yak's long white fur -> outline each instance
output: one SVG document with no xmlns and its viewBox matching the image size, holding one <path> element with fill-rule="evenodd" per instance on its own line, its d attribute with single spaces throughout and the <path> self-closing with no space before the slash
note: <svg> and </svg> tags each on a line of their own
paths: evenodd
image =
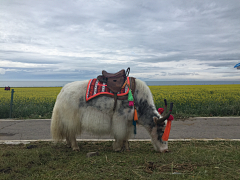
<svg viewBox="0 0 240 180">
<path fill-rule="evenodd" d="M 55 141 L 59 141 L 66 138 L 68 143 L 72 146 L 73 149 L 78 149 L 78 146 L 76 144 L 76 135 L 80 135 L 82 131 L 87 131 L 97 135 L 112 134 L 116 140 L 113 146 L 115 150 L 119 150 L 123 145 L 124 142 L 128 140 L 133 131 L 132 121 L 133 117 L 134 109 L 124 108 L 122 106 L 122 101 L 117 102 L 116 110 L 113 113 L 114 99 L 102 96 L 104 97 L 98 97 L 94 102 L 94 107 L 87 103 L 91 102 L 85 102 L 85 98 L 88 81 L 77 81 L 68 84 L 63 87 L 57 98 L 53 111 L 51 125 L 51 129 L 52 137 Z M 154 103 L 151 92 L 147 85 L 143 82 L 137 79 L 136 80 L 136 92 L 138 89 L 138 93 L 136 93 L 137 98 L 146 99 L 149 104 L 154 105 Z M 159 150 L 163 148 L 166 149 L 167 147 L 159 147 L 159 142 L 155 142 L 156 137 L 153 139 L 153 143 L 156 150 Z M 150 134 L 152 133 L 156 136 L 156 134 L 146 127 Z M 117 110 L 121 107 L 121 113 Z M 156 110 L 156 114 L 158 114 Z"/>
</svg>

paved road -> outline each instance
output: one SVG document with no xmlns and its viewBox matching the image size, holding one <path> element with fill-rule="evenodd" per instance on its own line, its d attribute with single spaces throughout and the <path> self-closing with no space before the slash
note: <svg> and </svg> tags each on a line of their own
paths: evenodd
<svg viewBox="0 0 240 180">
<path fill-rule="evenodd" d="M 173 121 L 170 135 L 169 139 L 214 139 L 218 138 L 225 139 L 240 139 L 240 117 L 216 117 L 212 118 L 200 117 L 190 118 L 184 121 Z M 0 119 L 0 140 L 38 140 L 51 139 L 50 128 L 50 120 L 16 120 Z M 141 126 L 137 126 L 137 134 L 131 138 L 134 139 L 150 139 L 150 137 L 146 130 Z M 76 138 L 81 139 L 112 139 L 113 137 L 109 136 L 105 136 L 99 137 L 91 135 L 84 133 L 80 136 Z"/>
</svg>

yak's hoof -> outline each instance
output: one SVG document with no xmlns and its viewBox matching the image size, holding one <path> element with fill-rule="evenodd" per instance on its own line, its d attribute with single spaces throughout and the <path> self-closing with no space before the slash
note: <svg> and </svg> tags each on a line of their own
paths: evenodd
<svg viewBox="0 0 240 180">
<path fill-rule="evenodd" d="M 74 151 L 78 151 L 76 152 L 80 151 L 79 147 L 72 148 L 73 150 Z"/>
<path fill-rule="evenodd" d="M 161 152 L 163 153 L 167 153 L 171 152 L 167 149 L 163 151 Z"/>
<path fill-rule="evenodd" d="M 67 144 L 66 143 L 66 147 L 71 148 L 71 145 Z"/>
<path fill-rule="evenodd" d="M 122 148 L 118 148 L 114 149 L 115 152 L 119 152 L 122 151 Z"/>
</svg>

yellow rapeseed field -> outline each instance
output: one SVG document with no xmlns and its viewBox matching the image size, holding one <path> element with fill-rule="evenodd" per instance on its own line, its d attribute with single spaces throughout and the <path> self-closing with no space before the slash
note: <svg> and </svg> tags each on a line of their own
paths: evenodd
<svg viewBox="0 0 240 180">
<path fill-rule="evenodd" d="M 12 88 L 11 91 L 5 91 L 3 87 L 0 92 L 0 118 L 5 118 L 9 117 L 9 106 L 11 97 L 11 93 L 12 89 L 14 89 L 13 104 L 13 112 L 12 117 L 21 118 L 50 118 L 51 116 L 52 110 L 57 96 L 61 89 L 61 87 L 43 87 L 39 88 Z"/>
<path fill-rule="evenodd" d="M 240 83 L 235 85 L 185 85 L 163 86 L 150 86 L 151 91 L 152 91 L 155 103 L 157 107 L 164 107 L 163 99 L 167 99 L 168 101 L 174 102 L 174 112 L 176 113 L 194 115 L 220 116 L 227 115 L 240 115 Z"/>
<path fill-rule="evenodd" d="M 10 90 L 14 89 L 15 93 L 14 92 L 14 97 L 17 96 L 19 98 L 30 98 L 28 99 L 35 98 L 39 98 L 37 99 L 46 98 L 51 98 L 55 99 L 59 92 L 60 92 L 61 88 L 62 87 L 28 87 L 26 88 L 13 88 Z M 1 88 L 0 99 L 2 99 L 9 98 L 11 95 L 11 91 L 5 91 L 4 88 Z"/>
<path fill-rule="evenodd" d="M 163 100 L 166 99 L 170 102 L 173 102 L 174 104 L 173 114 L 177 117 L 188 116 L 217 116 L 236 115 L 240 115 L 240 83 L 235 85 L 184 85 L 162 86 L 149 86 L 154 98 L 155 103 L 157 108 L 165 106 Z M 50 118 L 53 107 L 57 96 L 61 89 L 61 87 L 48 87 L 42 88 L 14 88 L 14 96 L 13 117 L 20 118 Z M 3 87 L 0 91 L 0 118 L 7 118 L 9 115 L 9 106 L 11 95 L 11 91 L 5 91 Z"/>
<path fill-rule="evenodd" d="M 201 103 L 205 104 L 207 102 L 216 102 L 219 104 L 221 104 L 231 100 L 239 100 L 240 102 L 240 85 L 178 85 L 180 86 L 177 85 L 173 86 L 149 86 L 152 92 L 154 97 L 154 101 L 157 102 L 162 98 L 170 99 L 171 100 L 180 105 L 183 104 L 187 103 L 191 103 L 192 105 Z"/>
</svg>

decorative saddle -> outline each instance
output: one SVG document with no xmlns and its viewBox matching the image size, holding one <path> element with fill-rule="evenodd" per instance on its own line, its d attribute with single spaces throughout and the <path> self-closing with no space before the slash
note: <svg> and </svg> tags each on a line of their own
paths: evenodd
<svg viewBox="0 0 240 180">
<path fill-rule="evenodd" d="M 86 101 L 88 101 L 97 96 L 102 95 L 106 95 L 114 98 L 114 106 L 113 110 L 115 110 L 116 106 L 117 100 L 124 100 L 128 99 L 128 95 L 130 90 L 132 94 L 134 94 L 135 88 L 135 78 L 131 77 L 128 77 L 130 71 L 129 67 L 126 71 L 126 73 L 124 69 L 116 73 L 109 73 L 104 70 L 102 71 L 102 75 L 99 75 L 97 78 L 89 80 L 89 82 L 87 88 L 86 97 Z"/>
<path fill-rule="evenodd" d="M 126 80 L 126 78 L 129 74 L 130 70 L 130 68 L 127 69 L 127 75 L 126 73 L 124 69 L 123 69 L 116 73 L 108 73 L 108 72 L 104 70 L 102 71 L 102 75 L 100 75 L 96 78 L 101 82 L 106 83 L 108 88 L 114 93 L 118 93 L 121 89 L 123 85 Z"/>
</svg>

